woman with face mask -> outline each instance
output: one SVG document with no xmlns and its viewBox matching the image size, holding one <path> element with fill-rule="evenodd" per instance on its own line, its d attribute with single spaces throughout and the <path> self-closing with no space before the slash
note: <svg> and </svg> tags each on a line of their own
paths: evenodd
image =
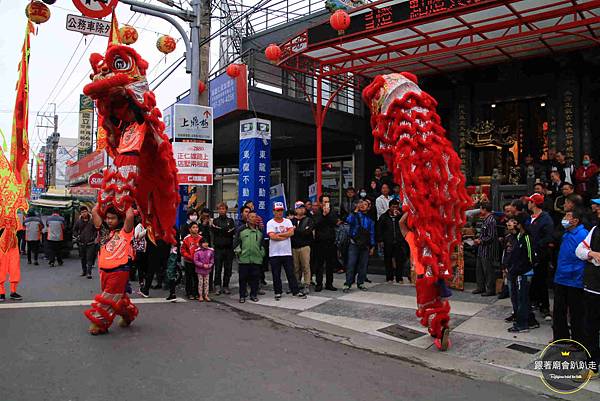
<svg viewBox="0 0 600 401">
<path fill-rule="evenodd" d="M 576 193 L 582 196 L 587 200 L 594 198 L 597 193 L 597 182 L 596 178 L 598 173 L 598 166 L 591 160 L 591 156 L 586 153 L 583 157 L 581 166 L 575 171 L 575 177 Z"/>
<path fill-rule="evenodd" d="M 179 231 L 179 239 L 180 241 L 184 238 L 189 234 L 189 225 L 194 222 L 199 224 L 199 216 L 198 212 L 194 209 L 188 209 L 186 222 L 181 225 Z"/>
</svg>

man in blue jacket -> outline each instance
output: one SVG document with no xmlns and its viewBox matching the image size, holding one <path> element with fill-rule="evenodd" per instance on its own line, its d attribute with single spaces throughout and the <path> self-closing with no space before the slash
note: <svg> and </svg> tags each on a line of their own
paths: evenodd
<svg viewBox="0 0 600 401">
<path fill-rule="evenodd" d="M 579 209 L 574 211 L 566 213 L 560 224 L 566 229 L 562 238 L 554 280 L 553 340 L 566 339 L 572 339 L 580 342 L 584 341 L 583 335 L 584 309 L 583 277 L 585 261 L 579 259 L 576 254 L 577 247 L 586 237 L 588 232 L 582 224 L 583 214 Z M 567 320 L 567 314 L 569 318 L 569 324 Z"/>
<path fill-rule="evenodd" d="M 530 299 L 532 305 L 539 308 L 545 320 L 550 321 L 552 318 L 549 308 L 549 298 L 547 280 L 551 255 L 550 245 L 553 241 L 553 235 L 554 229 L 552 217 L 546 212 L 542 210 L 544 203 L 544 195 L 535 193 L 526 198 L 531 215 L 530 222 L 527 228 L 531 235 L 533 243 L 533 250 L 537 257 L 537 261 L 534 265 L 534 274 L 531 282 Z"/>
<path fill-rule="evenodd" d="M 350 234 L 351 238 L 348 253 L 348 262 L 346 276 L 346 282 L 343 288 L 343 292 L 348 293 L 355 280 L 356 273 L 359 273 L 356 281 L 358 289 L 365 291 L 368 290 L 364 285 L 367 271 L 369 256 L 372 255 L 376 244 L 375 239 L 375 224 L 373 220 L 368 217 L 368 203 L 364 200 L 360 200 L 357 205 L 353 213 L 347 216 L 346 221 L 350 226 Z"/>
</svg>

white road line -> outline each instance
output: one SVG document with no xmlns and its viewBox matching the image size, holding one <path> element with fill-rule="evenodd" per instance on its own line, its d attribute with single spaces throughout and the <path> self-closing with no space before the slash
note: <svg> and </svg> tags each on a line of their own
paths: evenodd
<svg viewBox="0 0 600 401">
<path fill-rule="evenodd" d="M 33 308 L 65 307 L 74 306 L 89 306 L 93 300 L 75 300 L 73 301 L 58 301 L 36 302 L 27 302 L 7 301 L 4 303 L 0 304 L 0 309 L 10 309 Z M 132 300 L 134 304 L 146 304 L 169 303 L 174 301 L 168 301 L 162 298 L 134 298 Z M 187 302 L 184 298 L 177 298 L 177 303 L 183 302 Z"/>
</svg>

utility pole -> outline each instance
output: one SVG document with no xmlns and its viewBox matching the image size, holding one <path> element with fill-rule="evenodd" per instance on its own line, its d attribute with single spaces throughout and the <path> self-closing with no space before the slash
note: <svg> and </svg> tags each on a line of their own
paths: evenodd
<svg viewBox="0 0 600 401">
<path fill-rule="evenodd" d="M 45 154 L 46 156 L 46 172 L 45 183 L 47 187 L 56 185 L 56 170 L 57 152 L 60 135 L 58 131 L 58 116 L 56 112 L 56 104 L 54 104 L 54 110 L 53 114 L 40 113 L 36 116 L 46 120 L 46 124 L 53 124 L 51 125 L 37 125 L 38 128 L 52 128 L 54 132 L 46 138 Z"/>
</svg>

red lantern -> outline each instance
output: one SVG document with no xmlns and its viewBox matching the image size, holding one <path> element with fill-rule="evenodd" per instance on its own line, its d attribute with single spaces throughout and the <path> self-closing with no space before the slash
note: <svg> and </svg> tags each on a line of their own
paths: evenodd
<svg viewBox="0 0 600 401">
<path fill-rule="evenodd" d="M 156 45 L 158 50 L 163 53 L 166 54 L 172 53 L 176 48 L 176 42 L 174 38 L 168 35 L 164 35 L 158 38 Z"/>
<path fill-rule="evenodd" d="M 239 65 L 235 64 L 232 64 L 227 67 L 226 72 L 229 77 L 234 78 L 238 77 L 240 73 L 240 69 Z"/>
<path fill-rule="evenodd" d="M 350 17 L 346 11 L 342 10 L 337 10 L 331 15 L 330 20 L 330 24 L 333 29 L 337 30 L 339 35 L 342 35 L 346 29 L 350 26 Z"/>
<path fill-rule="evenodd" d="M 51 14 L 49 8 L 43 3 L 39 1 L 33 1 L 27 5 L 25 12 L 28 19 L 32 22 L 39 24 L 43 23 L 49 20 Z"/>
<path fill-rule="evenodd" d="M 130 45 L 134 43 L 138 40 L 138 33 L 137 31 L 134 27 L 127 25 L 124 26 L 120 28 L 120 33 L 121 39 L 123 44 Z"/>
<path fill-rule="evenodd" d="M 279 46 L 275 44 L 270 44 L 265 50 L 265 57 L 273 63 L 276 63 L 279 59 L 281 56 L 282 52 Z"/>
<path fill-rule="evenodd" d="M 206 87 L 205 83 L 202 81 L 198 81 L 198 93 L 201 94 L 205 91 Z"/>
</svg>

